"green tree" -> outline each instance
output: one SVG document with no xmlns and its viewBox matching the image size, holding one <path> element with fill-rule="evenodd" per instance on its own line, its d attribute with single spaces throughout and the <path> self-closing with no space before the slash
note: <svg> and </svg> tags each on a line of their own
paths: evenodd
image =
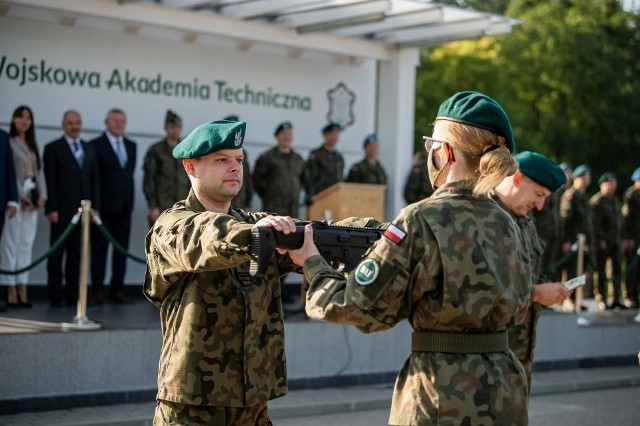
<svg viewBox="0 0 640 426">
<path fill-rule="evenodd" d="M 614 170 L 624 179 L 640 162 L 636 154 L 639 134 L 635 124 L 640 105 L 640 53 L 639 15 L 624 11 L 617 0 L 517 0 L 510 3 L 505 13 L 522 21 L 510 35 L 449 44 L 423 51 L 417 81 L 416 110 L 416 134 L 425 132 L 425 124 L 434 119 L 438 104 L 451 94 L 460 90 L 478 90 L 496 98 L 510 115 L 519 150 L 531 149 L 544 153 L 559 161 L 590 164 L 596 176 L 606 170 Z M 416 147 L 422 146 L 417 139 Z"/>
</svg>

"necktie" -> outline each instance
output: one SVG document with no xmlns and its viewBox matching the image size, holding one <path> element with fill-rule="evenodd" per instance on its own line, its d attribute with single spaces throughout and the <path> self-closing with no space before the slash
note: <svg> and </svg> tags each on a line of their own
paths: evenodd
<svg viewBox="0 0 640 426">
<path fill-rule="evenodd" d="M 121 168 L 125 168 L 126 161 L 124 155 L 123 144 L 121 138 L 117 138 L 116 142 L 117 154 L 119 162 L 121 166 Z"/>
<path fill-rule="evenodd" d="M 74 155 L 79 166 L 82 167 L 83 165 L 83 159 L 84 155 L 80 148 L 79 142 L 76 140 L 74 140 L 73 143 Z"/>
</svg>

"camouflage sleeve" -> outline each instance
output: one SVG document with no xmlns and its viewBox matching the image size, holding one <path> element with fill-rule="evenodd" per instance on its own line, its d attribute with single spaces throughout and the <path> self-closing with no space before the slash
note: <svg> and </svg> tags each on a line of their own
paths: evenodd
<svg viewBox="0 0 640 426">
<path fill-rule="evenodd" d="M 303 183 L 306 194 L 309 199 L 315 195 L 314 188 L 317 176 L 316 168 L 316 162 L 313 158 L 309 158 L 304 166 L 303 177 Z"/>
<path fill-rule="evenodd" d="M 604 217 L 603 212 L 602 203 L 603 199 L 595 196 L 590 199 L 590 204 L 592 211 L 593 230 L 595 241 L 606 240 L 606 233 L 612 231 L 609 229 L 605 229 L 602 225 Z"/>
<path fill-rule="evenodd" d="M 576 235 L 573 225 L 572 217 L 573 213 L 573 207 L 572 203 L 573 197 L 567 192 L 565 192 L 562 197 L 560 203 L 560 214 L 563 231 L 563 242 L 567 242 L 574 243 Z"/>
<path fill-rule="evenodd" d="M 146 255 L 156 261 L 162 275 L 166 276 L 183 272 L 195 273 L 225 269 L 237 266 L 250 260 L 249 250 L 252 224 L 238 222 L 231 216 L 224 214 L 209 212 L 200 213 L 186 212 L 163 214 L 150 233 L 149 249 Z"/>
<path fill-rule="evenodd" d="M 156 184 L 155 180 L 155 176 L 157 172 L 157 160 L 151 146 L 145 155 L 143 167 L 143 190 L 147 204 L 149 209 L 155 208 L 159 205 L 158 201 Z"/>
<path fill-rule="evenodd" d="M 244 195 L 244 199 L 240 201 L 243 203 L 243 207 L 250 207 L 254 189 L 252 180 L 251 176 L 251 172 L 248 155 L 247 156 L 246 150 L 243 149 L 244 158 L 243 163 L 243 175 Z"/>
<path fill-rule="evenodd" d="M 345 275 L 331 268 L 321 256 L 314 256 L 306 261 L 303 269 L 305 277 L 310 284 L 307 294 L 306 310 L 310 317 L 339 324 L 356 326 L 360 331 L 367 332 L 381 331 L 392 327 L 397 323 L 408 316 L 412 305 L 410 299 L 415 296 L 422 297 L 409 289 L 414 282 L 420 282 L 420 294 L 434 289 L 431 280 L 425 275 L 426 267 L 425 248 L 429 241 L 433 241 L 425 230 L 427 224 L 413 223 L 411 217 L 403 217 L 403 213 L 389 226 L 398 231 L 390 238 L 384 237 L 371 248 L 364 259 L 352 273 Z M 398 240 L 402 234 L 406 235 Z"/>
</svg>

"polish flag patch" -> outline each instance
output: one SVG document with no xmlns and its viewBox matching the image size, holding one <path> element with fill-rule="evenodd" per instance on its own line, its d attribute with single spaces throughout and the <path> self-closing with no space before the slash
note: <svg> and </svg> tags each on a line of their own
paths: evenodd
<svg viewBox="0 0 640 426">
<path fill-rule="evenodd" d="M 387 228 L 383 234 L 384 236 L 393 242 L 397 244 L 398 244 L 403 241 L 406 236 L 406 232 L 405 232 L 396 226 L 392 224 L 390 224 Z"/>
</svg>

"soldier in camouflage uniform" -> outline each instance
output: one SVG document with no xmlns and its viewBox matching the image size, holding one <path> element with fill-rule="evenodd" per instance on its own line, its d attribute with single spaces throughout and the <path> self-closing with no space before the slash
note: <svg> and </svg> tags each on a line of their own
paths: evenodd
<svg viewBox="0 0 640 426">
<path fill-rule="evenodd" d="M 166 114 L 164 126 L 166 137 L 162 140 L 150 146 L 145 156 L 143 168 L 144 172 L 143 183 L 143 189 L 148 207 L 148 218 L 151 226 L 163 210 L 170 208 L 176 202 L 185 198 L 190 188 L 189 180 L 180 161 L 173 157 L 172 150 L 180 142 L 180 133 L 182 129 L 182 119 L 169 109 Z"/>
<path fill-rule="evenodd" d="M 291 148 L 293 137 L 292 126 L 290 122 L 284 122 L 278 125 L 274 133 L 277 143 L 275 147 L 260 155 L 255 164 L 253 177 L 254 189 L 262 199 L 263 205 L 262 210 L 292 217 L 297 217 L 300 196 L 302 188 L 302 181 L 304 169 L 304 159 Z"/>
<path fill-rule="evenodd" d="M 583 164 L 574 169 L 572 186 L 565 190 L 560 201 L 560 214 L 563 227 L 563 241 L 561 247 L 563 255 L 570 253 L 571 247 L 577 240 L 577 234 L 585 234 L 585 248 L 584 265 L 584 272 L 587 276 L 587 286 L 585 286 L 585 297 L 590 297 L 592 292 L 591 283 L 591 273 L 596 264 L 594 253 L 594 245 L 592 211 L 586 191 L 591 181 L 591 174 L 588 166 Z M 569 278 L 577 276 L 577 257 L 574 253 L 569 259 L 566 270 Z M 565 302 L 565 308 L 571 312 L 575 309 L 569 298 Z M 580 310 L 586 310 L 586 306 L 582 306 Z"/>
<path fill-rule="evenodd" d="M 365 139 L 363 145 L 365 153 L 365 158 L 351 167 L 347 176 L 344 182 L 386 185 L 387 183 L 387 174 L 378 160 L 379 142 L 376 134 L 370 134 Z"/>
<path fill-rule="evenodd" d="M 533 354 L 536 341 L 536 327 L 542 307 L 562 302 L 570 295 L 561 282 L 547 282 L 541 272 L 544 249 L 544 242 L 539 238 L 534 224 L 529 214 L 532 210 L 541 210 L 546 201 L 567 181 L 563 172 L 555 163 L 540 154 L 529 152 L 521 152 L 514 157 L 519 165 L 519 169 L 515 174 L 504 179 L 495 189 L 491 196 L 510 214 L 518 225 L 527 244 L 533 275 L 533 283 L 530 307 L 523 322 L 514 326 L 509 333 L 509 346 L 521 362 L 527 374 L 527 381 L 530 391 Z"/>
<path fill-rule="evenodd" d="M 266 401 L 285 395 L 287 390 L 284 335 L 279 277 L 298 268 L 285 256 L 275 255 L 264 279 L 250 277 L 248 267 L 252 224 L 271 226 L 286 233 L 296 229 L 294 223 L 289 217 L 273 216 L 266 213 L 250 213 L 232 207 L 230 203 L 242 184 L 242 145 L 245 129 L 245 122 L 218 121 L 199 126 L 173 150 L 174 158 L 181 159 L 193 186 L 187 198 L 161 214 L 146 238 L 146 258 L 148 267 L 144 287 L 145 296 L 160 309 L 161 325 L 163 338 L 158 375 L 158 402 L 153 425 L 270 425 Z"/>
<path fill-rule="evenodd" d="M 625 280 L 627 295 L 625 302 L 625 306 L 636 309 L 640 304 L 639 294 L 640 292 L 640 265 L 637 265 L 640 247 L 640 167 L 633 172 L 631 178 L 633 185 L 626 190 L 624 194 L 624 202 L 622 210 L 624 219 L 625 220 L 623 245 L 626 259 L 627 274 Z M 628 268 L 635 259 L 636 265 L 631 271 Z"/>
<path fill-rule="evenodd" d="M 598 180 L 600 191 L 590 198 L 590 202 L 593 213 L 594 244 L 596 248 L 597 268 L 598 273 L 596 291 L 596 301 L 599 309 L 627 308 L 621 302 L 621 245 L 623 221 L 620 200 L 614 195 L 617 187 L 617 180 L 614 174 L 610 172 L 604 172 Z M 610 258 L 613 272 L 611 279 L 613 287 L 607 286 L 608 278 L 606 272 L 606 263 Z M 603 304 L 606 299 L 608 304 Z"/>
<path fill-rule="evenodd" d="M 532 215 L 536 230 L 539 237 L 545 246 L 540 265 L 543 271 L 547 268 L 554 265 L 558 259 L 558 255 L 560 247 L 561 227 L 559 209 L 559 205 L 561 194 L 561 190 L 556 190 L 546 197 L 542 209 L 534 209 Z M 560 275 L 557 268 L 555 269 L 546 271 L 548 275 L 556 280 L 560 280 Z"/>
<path fill-rule="evenodd" d="M 430 196 L 433 192 L 433 188 L 429 182 L 429 179 L 427 169 L 427 153 L 423 151 L 414 155 L 412 161 L 412 169 L 407 178 L 404 188 L 403 194 L 405 201 L 409 204 L 420 201 Z"/>
<path fill-rule="evenodd" d="M 333 185 L 342 181 L 344 176 L 344 157 L 334 148 L 338 142 L 341 128 L 339 124 L 333 123 L 328 123 L 322 130 L 324 140 L 322 146 L 310 152 L 308 159 L 305 165 L 304 178 L 304 184 L 306 195 L 306 201 L 307 205 L 311 204 L 313 196 L 325 189 Z"/>
<path fill-rule="evenodd" d="M 515 146 L 508 118 L 497 102 L 477 92 L 461 92 L 441 104 L 434 126 L 433 138 L 426 138 L 430 181 L 437 189 L 431 197 L 403 209 L 353 272 L 345 276 L 332 269 L 318 253 L 310 226 L 305 227 L 305 243 L 301 249 L 289 251 L 290 258 L 302 267 L 309 283 L 306 311 L 311 317 L 340 324 L 354 325 L 364 333 L 385 330 L 407 318 L 415 330 L 412 337 L 412 353 L 399 373 L 394 390 L 389 425 L 526 425 L 528 420 L 526 404 L 527 390 L 526 375 L 521 365 L 508 346 L 507 330 L 525 317 L 531 295 L 531 273 L 527 248 L 513 219 L 492 200 L 485 195 L 505 177 L 515 172 L 517 165 L 510 154 Z"/>
<path fill-rule="evenodd" d="M 251 204 L 254 190 L 253 186 L 253 182 L 251 178 L 250 162 L 246 150 L 243 148 L 242 152 L 244 157 L 242 165 L 243 169 L 243 182 L 239 192 L 232 200 L 232 205 L 245 210 L 251 210 Z M 223 120 L 232 121 L 239 121 L 239 117 L 236 115 L 230 115 L 223 118 Z"/>
</svg>

